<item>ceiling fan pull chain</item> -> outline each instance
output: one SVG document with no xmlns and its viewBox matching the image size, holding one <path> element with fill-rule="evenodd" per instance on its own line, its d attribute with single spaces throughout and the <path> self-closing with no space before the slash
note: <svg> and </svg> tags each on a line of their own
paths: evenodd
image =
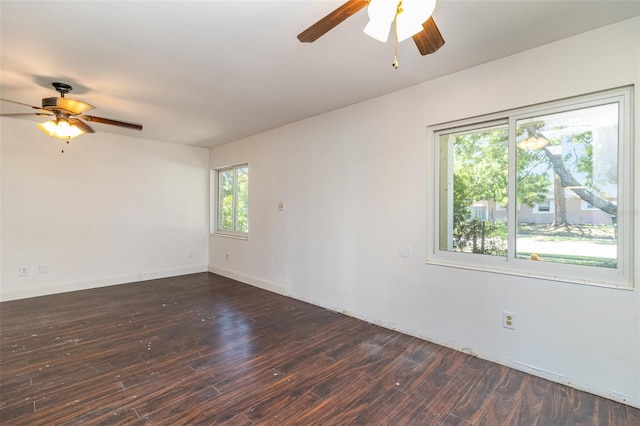
<svg viewBox="0 0 640 426">
<path fill-rule="evenodd" d="M 398 52 L 398 45 L 397 30 L 397 26 L 395 26 L 395 31 L 394 29 L 395 37 L 394 56 L 394 61 L 392 64 L 392 65 L 394 69 L 398 69 L 399 65 L 397 58 Z"/>
<path fill-rule="evenodd" d="M 66 141 L 64 139 L 61 139 L 61 143 L 62 147 L 61 149 L 61 153 L 64 153 L 64 148 L 65 142 L 67 143 L 65 144 L 69 144 L 70 143 L 70 139 L 71 139 L 69 136 L 66 140 Z"/>
<path fill-rule="evenodd" d="M 398 16 L 403 10 L 402 5 L 402 1 L 399 1 L 394 19 L 394 31 L 393 29 L 394 35 L 394 61 L 392 65 L 394 69 L 398 69 L 399 65 L 397 58 L 398 54 L 398 31 L 397 20 Z"/>
</svg>

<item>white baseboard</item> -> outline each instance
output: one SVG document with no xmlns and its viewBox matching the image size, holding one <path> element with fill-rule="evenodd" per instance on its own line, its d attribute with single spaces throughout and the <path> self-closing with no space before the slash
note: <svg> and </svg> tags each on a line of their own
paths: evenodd
<svg viewBox="0 0 640 426">
<path fill-rule="evenodd" d="M 395 331 L 412 336 L 484 359 L 488 361 L 493 362 L 564 385 L 638 408 L 640 408 L 640 400 L 578 381 L 573 380 L 567 377 L 513 360 L 500 358 L 490 354 L 476 353 L 471 350 L 436 336 L 430 336 L 396 327 L 388 323 L 371 318 L 349 311 L 337 309 L 333 307 L 323 306 L 313 301 L 307 300 L 286 292 L 284 285 L 251 277 L 238 273 L 210 266 L 209 271 L 250 285 L 290 297 L 317 306 L 333 311 Z"/>
<path fill-rule="evenodd" d="M 48 295 L 109 286 L 176 276 L 202 272 L 207 272 L 207 265 L 198 265 L 188 267 L 140 272 L 135 274 L 130 274 L 86 280 L 82 280 L 69 282 L 51 283 L 40 283 L 27 286 L 14 290 L 2 291 L 0 301 L 7 301 Z"/>
<path fill-rule="evenodd" d="M 477 353 L 470 348 L 461 346 L 442 338 L 426 335 L 408 330 L 404 330 L 390 325 L 386 323 L 367 318 L 350 312 L 342 311 L 343 314 L 395 331 L 412 336 L 474 356 L 492 362 L 517 370 L 560 384 L 596 395 L 640 409 L 640 399 L 635 398 L 592 385 L 577 381 L 565 376 L 530 365 L 519 362 L 515 360 L 498 357 L 491 354 L 481 353 Z"/>
<path fill-rule="evenodd" d="M 208 270 L 212 273 L 236 280 L 241 282 L 247 284 L 282 295 L 287 295 L 285 291 L 284 285 L 269 281 L 256 278 L 241 274 L 228 270 L 209 266 Z"/>
</svg>

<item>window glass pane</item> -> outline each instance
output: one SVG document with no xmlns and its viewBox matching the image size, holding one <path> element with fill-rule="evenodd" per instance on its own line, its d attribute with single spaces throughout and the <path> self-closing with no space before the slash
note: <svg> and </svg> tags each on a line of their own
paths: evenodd
<svg viewBox="0 0 640 426">
<path fill-rule="evenodd" d="M 507 200 L 508 154 L 508 138 L 507 125 L 480 128 L 463 132 L 439 135 L 440 151 L 440 205 L 439 209 L 440 237 L 439 245 L 440 250 L 506 256 L 507 243 Z"/>
<path fill-rule="evenodd" d="M 632 87 L 626 87 L 459 121 L 433 126 L 434 158 L 434 187 L 429 223 L 433 238 L 429 242 L 427 262 L 600 286 L 633 287 L 634 263 L 633 216 L 617 213 L 635 211 L 634 203 L 632 129 Z"/>
<path fill-rule="evenodd" d="M 249 179 L 248 170 L 248 166 L 244 166 L 237 168 L 237 194 L 236 231 L 241 232 L 248 232 L 248 185 Z"/>
<path fill-rule="evenodd" d="M 219 190 L 218 189 L 219 197 L 219 213 L 218 228 L 219 230 L 232 231 L 234 230 L 233 198 L 234 178 L 234 172 L 232 168 L 227 170 L 222 170 L 218 172 Z"/>
<path fill-rule="evenodd" d="M 521 208 L 517 213 L 516 254 L 518 258 L 570 264 L 617 268 L 617 241 L 616 224 L 618 192 L 618 102 L 576 110 L 516 120 L 517 167 L 516 192 Z"/>
</svg>

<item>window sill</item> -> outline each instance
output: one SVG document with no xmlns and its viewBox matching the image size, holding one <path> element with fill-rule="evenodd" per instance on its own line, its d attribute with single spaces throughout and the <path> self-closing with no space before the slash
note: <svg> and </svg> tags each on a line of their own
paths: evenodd
<svg viewBox="0 0 640 426">
<path fill-rule="evenodd" d="M 516 270 L 491 267 L 483 267 L 474 265 L 454 263 L 436 260 L 427 260 L 425 264 L 453 268 L 470 270 L 484 272 L 529 278 L 539 279 L 570 284 L 574 284 L 632 291 L 634 290 L 634 284 L 615 283 L 603 281 L 588 280 L 563 276 L 557 276 L 546 274 Z"/>
<path fill-rule="evenodd" d="M 217 237 L 227 238 L 241 240 L 248 240 L 248 234 L 239 234 L 231 233 L 219 232 L 215 232 L 211 234 L 212 236 Z"/>
</svg>

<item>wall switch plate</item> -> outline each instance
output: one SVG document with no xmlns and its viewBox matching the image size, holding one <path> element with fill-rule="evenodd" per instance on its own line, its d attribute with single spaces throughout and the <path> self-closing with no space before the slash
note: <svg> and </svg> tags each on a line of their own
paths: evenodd
<svg viewBox="0 0 640 426">
<path fill-rule="evenodd" d="M 509 329 L 515 330 L 515 314 L 511 312 L 504 311 L 503 314 L 503 327 Z"/>
<path fill-rule="evenodd" d="M 284 211 L 284 203 L 283 201 L 279 201 L 277 204 L 278 208 L 278 211 Z"/>
<path fill-rule="evenodd" d="M 24 277 L 29 275 L 29 266 L 24 265 L 19 267 L 19 276 Z"/>
<path fill-rule="evenodd" d="M 47 265 L 45 264 L 42 264 L 38 265 L 38 270 L 39 274 L 47 274 L 48 270 Z"/>
</svg>

